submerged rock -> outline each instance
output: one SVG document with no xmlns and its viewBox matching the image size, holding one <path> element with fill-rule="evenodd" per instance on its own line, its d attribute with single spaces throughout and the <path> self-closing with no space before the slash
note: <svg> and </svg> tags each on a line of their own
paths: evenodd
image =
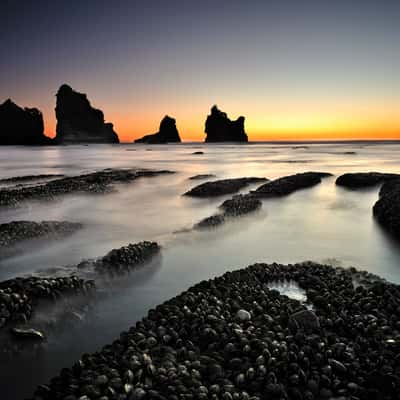
<svg viewBox="0 0 400 400">
<path fill-rule="evenodd" d="M 216 176 L 212 174 L 199 174 L 197 175 L 196 175 L 189 177 L 189 180 L 199 180 L 211 178 Z"/>
<path fill-rule="evenodd" d="M 340 176 L 336 179 L 336 185 L 341 186 L 348 188 L 356 189 L 368 187 L 377 185 L 395 179 L 400 179 L 400 175 L 398 174 L 387 173 L 371 172 L 363 172 L 359 173 L 347 173 Z"/>
<path fill-rule="evenodd" d="M 399 347 L 400 288 L 366 272 L 360 272 L 354 269 L 343 269 L 309 262 L 291 265 L 269 264 L 254 264 L 244 269 L 228 272 L 217 278 L 200 282 L 179 295 L 150 310 L 147 316 L 126 331 L 122 332 L 116 340 L 96 353 L 84 355 L 72 368 L 63 370 L 59 377 L 52 379 L 48 385 L 39 386 L 35 394 L 41 400 L 91 397 L 95 398 L 172 399 L 283 399 L 356 398 L 363 400 L 375 398 L 394 399 L 400 391 L 398 345 Z M 314 312 L 307 311 L 304 304 L 267 288 L 268 284 L 287 279 L 294 280 L 305 290 L 309 301 L 319 296 L 326 300 L 320 305 L 314 304 Z M 294 315 L 303 315 L 295 333 L 291 332 L 289 325 Z M 363 280 L 362 286 L 353 287 L 353 279 Z M 312 335 L 302 328 L 311 321 Z"/>
<path fill-rule="evenodd" d="M 226 179 L 214 181 L 206 182 L 196 186 L 183 195 L 189 196 L 198 197 L 206 197 L 219 196 L 234 193 L 247 186 L 251 184 L 265 181 L 269 180 L 265 178 L 253 177 L 246 177 L 244 178 L 240 178 Z"/>
<path fill-rule="evenodd" d="M 136 244 L 130 244 L 121 248 L 112 250 L 102 258 L 96 261 L 94 265 L 96 271 L 100 273 L 109 273 L 111 274 L 116 273 L 118 274 L 130 271 L 149 261 L 160 252 L 160 246 L 155 242 L 144 241 Z"/>
<path fill-rule="evenodd" d="M 119 143 L 118 136 L 113 129 L 113 124 L 104 122 L 104 115 L 101 110 L 93 108 L 90 103 L 85 94 L 74 91 L 69 85 L 63 84 L 59 89 L 56 96 L 57 98 L 56 110 L 57 125 L 56 130 L 57 134 L 55 139 L 57 143 L 63 144 L 84 143 Z"/>
<path fill-rule="evenodd" d="M 287 176 L 273 180 L 261 186 L 251 193 L 255 196 L 264 197 L 276 197 L 288 195 L 298 190 L 308 188 L 316 185 L 320 183 L 323 178 L 332 176 L 332 174 L 323 172 L 305 172 Z"/>
<path fill-rule="evenodd" d="M 207 117 L 205 124 L 205 133 L 207 134 L 205 142 L 248 142 L 248 137 L 244 130 L 244 124 L 245 118 L 241 115 L 236 121 L 232 121 L 228 118 L 226 113 L 220 111 L 215 104 L 211 109 L 211 113 Z"/>
<path fill-rule="evenodd" d="M 380 198 L 373 206 L 373 214 L 376 219 L 384 228 L 395 236 L 400 239 L 400 178 L 387 181 L 382 186 L 379 194 Z"/>
<path fill-rule="evenodd" d="M 170 117 L 167 114 L 162 120 L 160 124 L 159 131 L 158 133 L 147 135 L 134 141 L 135 143 L 158 144 L 172 143 L 181 142 L 180 136 L 176 127 L 176 123 L 175 119 Z"/>
<path fill-rule="evenodd" d="M 83 227 L 83 224 L 64 221 L 44 221 L 40 222 L 26 221 L 11 221 L 13 222 L 0 224 L 0 248 L 14 245 L 19 242 L 30 239 L 42 237 L 51 237 L 49 236 L 57 237 L 69 235 L 75 232 Z"/>
<path fill-rule="evenodd" d="M 30 200 L 51 200 L 58 196 L 73 193 L 89 193 L 102 194 L 112 191 L 111 185 L 115 183 L 129 183 L 141 177 L 151 177 L 163 174 L 173 173 L 172 171 L 162 170 L 141 170 L 107 169 L 102 171 L 54 180 L 46 183 L 30 187 L 6 189 L 0 189 L 0 206 L 16 206 L 25 201 Z"/>
<path fill-rule="evenodd" d="M 37 108 L 21 108 L 9 99 L 0 105 L 0 145 L 47 145 L 52 143 L 52 139 L 44 135 L 44 126 L 42 113 Z"/>
</svg>

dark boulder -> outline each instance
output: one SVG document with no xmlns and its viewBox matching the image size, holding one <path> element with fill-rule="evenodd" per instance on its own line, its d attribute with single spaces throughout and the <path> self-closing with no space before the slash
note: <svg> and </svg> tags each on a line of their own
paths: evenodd
<svg viewBox="0 0 400 400">
<path fill-rule="evenodd" d="M 61 144 L 82 143 L 119 143 L 118 135 L 113 131 L 113 124 L 104 122 L 104 115 L 101 110 L 93 108 L 90 103 L 85 94 L 74 91 L 70 86 L 63 84 L 59 89 L 56 96 L 57 102 L 55 111 L 57 120 L 56 137 L 56 142 Z"/>
<path fill-rule="evenodd" d="M 237 120 L 233 121 L 228 118 L 226 113 L 220 111 L 215 104 L 211 109 L 211 114 L 207 116 L 205 127 L 205 133 L 207 134 L 205 142 L 248 142 L 248 137 L 244 130 L 244 124 L 245 118 L 241 115 Z"/>
<path fill-rule="evenodd" d="M 209 217 L 207 217 L 203 219 L 194 225 L 193 229 L 198 229 L 211 228 L 219 226 L 225 223 L 225 219 L 224 215 L 220 214 L 216 214 Z"/>
<path fill-rule="evenodd" d="M 224 212 L 224 216 L 238 216 L 250 213 L 259 209 L 262 205 L 261 201 L 257 198 L 249 194 L 246 195 L 236 195 L 229 199 L 223 202 L 220 207 Z"/>
<path fill-rule="evenodd" d="M 393 179 L 399 179 L 400 175 L 398 174 L 387 173 L 371 172 L 363 172 L 359 173 L 347 173 L 340 176 L 336 179 L 336 185 L 345 187 L 347 188 L 356 189 L 368 187 L 378 185 Z"/>
<path fill-rule="evenodd" d="M 391 180 L 383 184 L 383 185 L 380 191 L 380 197 L 373 207 L 373 214 L 377 221 L 389 232 L 400 239 L 400 179 L 395 180 Z"/>
<path fill-rule="evenodd" d="M 196 175 L 189 177 L 189 180 L 199 180 L 211 178 L 216 176 L 212 174 L 198 174 L 200 175 Z"/>
<path fill-rule="evenodd" d="M 320 183 L 322 178 L 332 176 L 330 173 L 318 172 L 306 172 L 293 175 L 286 176 L 269 182 L 263 185 L 258 188 L 252 193 L 254 196 L 265 197 L 276 197 L 288 195 L 298 190 L 314 186 Z"/>
<path fill-rule="evenodd" d="M 52 139 L 44 135 L 44 126 L 42 113 L 37 108 L 21 108 L 9 99 L 0 105 L 0 145 L 46 145 L 52 143 Z"/>
<path fill-rule="evenodd" d="M 196 186 L 183 195 L 198 197 L 208 197 L 225 195 L 234 193 L 247 186 L 251 184 L 269 180 L 265 178 L 251 177 L 247 177 L 241 178 L 226 179 L 214 181 L 206 182 L 197 186 Z"/>
<path fill-rule="evenodd" d="M 135 140 L 135 143 L 158 144 L 172 143 L 181 142 L 180 136 L 176 127 L 176 123 L 175 119 L 170 117 L 167 114 L 162 120 L 159 128 L 159 132 L 153 134 L 147 135 L 139 139 Z"/>
</svg>

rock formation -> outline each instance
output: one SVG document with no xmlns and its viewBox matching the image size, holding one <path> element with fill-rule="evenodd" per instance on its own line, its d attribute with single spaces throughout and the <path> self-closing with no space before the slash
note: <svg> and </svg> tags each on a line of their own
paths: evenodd
<svg viewBox="0 0 400 400">
<path fill-rule="evenodd" d="M 22 108 L 20 107 L 9 99 L 0 105 L 0 145 L 40 145 L 51 144 L 52 140 L 44 135 L 44 126 L 42 113 L 37 108 Z"/>
<path fill-rule="evenodd" d="M 211 114 L 207 116 L 205 127 L 205 133 L 207 134 L 205 142 L 223 142 L 227 141 L 232 142 L 248 142 L 248 137 L 244 130 L 244 123 L 245 119 L 242 115 L 236 121 L 231 121 L 227 116 L 227 114 L 219 110 L 215 104 L 211 109 Z"/>
<path fill-rule="evenodd" d="M 176 127 L 176 123 L 175 119 L 170 117 L 167 114 L 162 120 L 159 128 L 159 132 L 152 134 L 146 135 L 139 139 L 135 140 L 135 143 L 158 144 L 181 142 L 180 136 Z"/>
<path fill-rule="evenodd" d="M 75 92 L 70 86 L 63 84 L 59 89 L 56 96 L 57 98 L 56 111 L 57 124 L 56 133 L 57 131 L 56 141 L 61 144 L 82 143 L 119 143 L 118 135 L 113 131 L 113 124 L 104 122 L 104 116 L 103 111 L 93 108 L 87 98 L 86 94 Z"/>
</svg>

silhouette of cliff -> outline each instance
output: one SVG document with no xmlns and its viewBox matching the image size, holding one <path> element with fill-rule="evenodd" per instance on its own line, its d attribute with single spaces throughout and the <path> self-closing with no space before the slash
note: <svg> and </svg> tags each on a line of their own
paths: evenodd
<svg viewBox="0 0 400 400">
<path fill-rule="evenodd" d="M 0 105 L 0 145 L 43 145 L 52 143 L 52 139 L 44 135 L 44 126 L 42 113 L 37 108 L 22 108 L 20 107 L 9 99 Z"/>
<path fill-rule="evenodd" d="M 55 109 L 57 121 L 56 134 L 56 141 L 61 144 L 66 143 L 119 143 L 118 135 L 113 131 L 113 124 L 104 122 L 104 115 L 101 110 L 93 108 L 90 103 L 85 94 L 74 91 L 69 85 L 63 84 L 59 89 L 56 96 L 57 98 L 56 109 Z"/>
<path fill-rule="evenodd" d="M 228 118 L 226 113 L 220 111 L 215 104 L 211 109 L 211 114 L 207 116 L 205 127 L 205 133 L 207 134 L 205 142 L 223 142 L 227 141 L 232 142 L 248 142 L 248 137 L 244 130 L 244 124 L 245 118 L 241 115 L 236 121 L 232 121 Z"/>
<path fill-rule="evenodd" d="M 139 139 L 135 140 L 135 143 L 160 144 L 179 142 L 181 141 L 178 131 L 176 127 L 176 123 L 175 119 L 170 117 L 167 114 L 162 120 L 159 128 L 159 132 L 153 134 L 147 135 Z"/>
</svg>

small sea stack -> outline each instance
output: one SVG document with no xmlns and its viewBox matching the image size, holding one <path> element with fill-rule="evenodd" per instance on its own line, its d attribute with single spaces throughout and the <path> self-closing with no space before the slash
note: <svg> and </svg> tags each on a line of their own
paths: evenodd
<svg viewBox="0 0 400 400">
<path fill-rule="evenodd" d="M 143 137 L 134 141 L 135 143 L 156 144 L 177 143 L 182 142 L 178 132 L 175 119 L 170 117 L 167 114 L 162 120 L 160 124 L 159 130 L 157 133 L 146 135 Z"/>
<path fill-rule="evenodd" d="M 114 131 L 112 123 L 105 123 L 104 119 L 104 115 L 101 110 L 93 108 L 87 98 L 86 94 L 74 91 L 69 85 L 63 84 L 59 89 L 56 95 L 57 99 L 55 113 L 56 111 L 57 125 L 56 130 L 57 134 L 55 139 L 58 144 L 96 143 L 119 143 L 118 134 Z"/>
<path fill-rule="evenodd" d="M 220 111 L 215 104 L 211 109 L 211 113 L 207 117 L 205 124 L 205 129 L 206 137 L 205 142 L 248 142 L 248 137 L 244 129 L 245 117 L 241 116 L 236 120 L 230 120 L 225 112 Z"/>
<path fill-rule="evenodd" d="M 0 104 L 0 145 L 48 145 L 53 143 L 52 139 L 44 135 L 44 125 L 42 112 L 35 108 L 23 108 L 14 103 L 12 100 L 8 99 L 4 103 Z"/>
</svg>

